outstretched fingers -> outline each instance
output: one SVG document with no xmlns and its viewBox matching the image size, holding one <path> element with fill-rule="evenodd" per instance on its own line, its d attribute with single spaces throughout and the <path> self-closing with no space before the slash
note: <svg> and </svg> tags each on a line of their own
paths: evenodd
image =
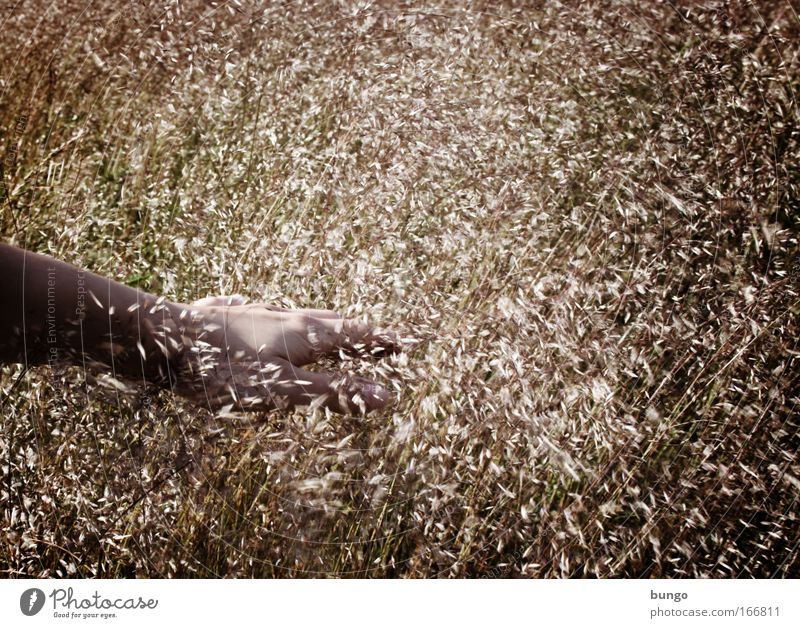
<svg viewBox="0 0 800 628">
<path fill-rule="evenodd" d="M 379 357 L 399 350 L 399 342 L 395 333 L 356 319 L 345 319 L 332 310 L 289 310 L 261 304 L 235 305 L 234 297 L 220 297 L 204 301 L 191 330 L 187 327 L 188 346 L 176 377 L 175 391 L 216 411 L 242 410 L 261 411 L 311 405 L 318 405 L 343 414 L 361 414 L 384 407 L 390 400 L 389 392 L 377 383 L 351 374 L 314 372 L 301 368 L 326 356 L 336 356 L 341 352 L 363 357 Z"/>
<path fill-rule="evenodd" d="M 284 359 L 276 358 L 265 365 L 243 367 L 248 371 L 245 378 L 242 372 L 232 379 L 233 386 L 228 388 L 234 407 L 241 410 L 252 410 L 280 408 L 285 409 L 313 405 L 327 408 L 336 413 L 362 415 L 385 406 L 391 397 L 385 388 L 370 380 L 349 374 L 314 372 L 299 367 Z"/>
<path fill-rule="evenodd" d="M 280 313 L 289 315 L 298 314 L 313 316 L 317 318 L 339 318 L 339 314 L 332 310 L 307 308 L 297 309 L 289 309 L 274 305 L 263 303 L 257 303 L 247 304 L 247 298 L 241 295 L 236 294 L 232 295 L 210 296 L 195 301 L 190 305 L 201 307 L 216 307 L 221 308 L 226 307 L 243 306 L 247 305 L 248 309 L 261 310 L 266 310 L 270 312 Z"/>
</svg>

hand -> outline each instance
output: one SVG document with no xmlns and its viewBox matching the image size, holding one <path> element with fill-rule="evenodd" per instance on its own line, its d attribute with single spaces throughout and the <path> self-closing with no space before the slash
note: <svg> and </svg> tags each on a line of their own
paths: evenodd
<svg viewBox="0 0 800 628">
<path fill-rule="evenodd" d="M 173 303 L 50 257 L 0 243 L 0 269 L 4 277 L 4 300 L 0 302 L 0 363 L 76 365 L 130 381 L 171 387 L 175 392 L 213 409 L 266 410 L 316 404 L 340 413 L 362 413 L 385 406 L 390 398 L 387 390 L 375 383 L 353 375 L 313 372 L 301 368 L 325 356 L 336 357 L 340 352 L 376 357 L 399 349 L 395 334 L 356 320 L 344 319 L 330 310 L 287 310 L 263 304 L 246 305 L 243 297 L 213 297 L 188 305 Z"/>
<path fill-rule="evenodd" d="M 336 357 L 342 352 L 353 356 L 378 357 L 400 350 L 394 332 L 373 327 L 359 320 L 343 318 L 331 310 L 289 310 L 264 304 L 244 304 L 244 298 L 236 296 L 204 299 L 185 307 L 181 313 L 184 350 L 178 364 L 175 392 L 213 409 L 266 410 L 316 404 L 339 413 L 361 414 L 385 406 L 389 400 L 389 391 L 374 382 L 348 374 L 315 372 L 300 368 L 325 357 Z"/>
</svg>

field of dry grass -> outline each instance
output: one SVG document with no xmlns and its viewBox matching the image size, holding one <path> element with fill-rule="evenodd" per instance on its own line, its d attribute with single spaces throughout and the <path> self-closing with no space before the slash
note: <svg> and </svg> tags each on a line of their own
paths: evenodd
<svg viewBox="0 0 800 628">
<path fill-rule="evenodd" d="M 3 366 L 0 447 L 0 573 L 6 576 L 291 577 L 335 575 L 380 577 L 800 576 L 800 391 L 799 132 L 800 21 L 790 2 L 711 1 L 691 10 L 641 0 L 580 2 L 276 3 L 177 1 L 149 4 L 102 1 L 6 3 L 0 10 L 1 238 L 183 302 L 230 292 L 291 307 L 326 307 L 380 321 L 419 341 L 407 353 L 380 364 L 349 365 L 395 389 L 392 408 L 360 419 L 303 411 L 247 417 L 216 417 L 167 394 L 144 390 L 121 397 L 73 373 Z"/>
</svg>

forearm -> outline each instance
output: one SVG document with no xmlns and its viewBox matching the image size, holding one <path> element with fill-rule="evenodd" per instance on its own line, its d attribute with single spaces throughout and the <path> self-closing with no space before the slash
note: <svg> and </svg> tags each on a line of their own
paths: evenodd
<svg viewBox="0 0 800 628">
<path fill-rule="evenodd" d="M 301 367 L 326 356 L 339 356 L 344 352 L 374 356 L 396 349 L 395 335 L 356 320 L 344 319 L 330 310 L 287 310 L 265 304 L 239 305 L 212 303 L 185 305 L 168 301 L 46 256 L 0 243 L 0 363 L 50 364 L 84 366 L 120 377 L 163 386 L 169 385 L 175 393 L 213 409 L 266 410 L 307 405 L 318 398 L 325 407 L 338 413 L 364 412 L 387 404 L 389 393 L 378 385 L 347 373 L 333 374 L 308 371 Z"/>
<path fill-rule="evenodd" d="M 176 324 L 183 308 L 115 281 L 75 267 L 47 256 L 33 253 L 0 243 L 0 275 L 2 279 L 2 302 L 0 306 L 0 361 L 33 364 L 54 363 L 99 366 L 116 375 L 161 384 L 168 382 L 175 362 L 183 350 Z"/>
</svg>

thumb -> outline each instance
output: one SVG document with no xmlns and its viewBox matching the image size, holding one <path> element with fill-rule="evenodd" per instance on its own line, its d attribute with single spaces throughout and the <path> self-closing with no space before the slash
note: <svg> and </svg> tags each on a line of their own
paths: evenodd
<svg viewBox="0 0 800 628">
<path fill-rule="evenodd" d="M 278 395 L 285 395 L 292 406 L 318 405 L 327 408 L 336 413 L 360 415 L 385 407 L 390 399 L 390 392 L 378 383 L 362 377 L 344 373 L 313 372 L 296 366 L 285 360 L 275 360 L 283 363 L 273 388 Z"/>
<path fill-rule="evenodd" d="M 323 407 L 340 414 L 362 415 L 386 406 L 390 399 L 390 393 L 386 388 L 368 379 L 346 373 L 330 373 L 309 371 L 293 365 L 289 361 L 275 357 L 266 362 L 241 364 L 222 362 L 202 373 L 196 373 L 180 379 L 175 389 L 177 393 L 208 405 L 209 409 L 214 410 L 230 406 L 243 411 L 269 411 L 277 408 L 288 409 L 303 406 Z"/>
</svg>

